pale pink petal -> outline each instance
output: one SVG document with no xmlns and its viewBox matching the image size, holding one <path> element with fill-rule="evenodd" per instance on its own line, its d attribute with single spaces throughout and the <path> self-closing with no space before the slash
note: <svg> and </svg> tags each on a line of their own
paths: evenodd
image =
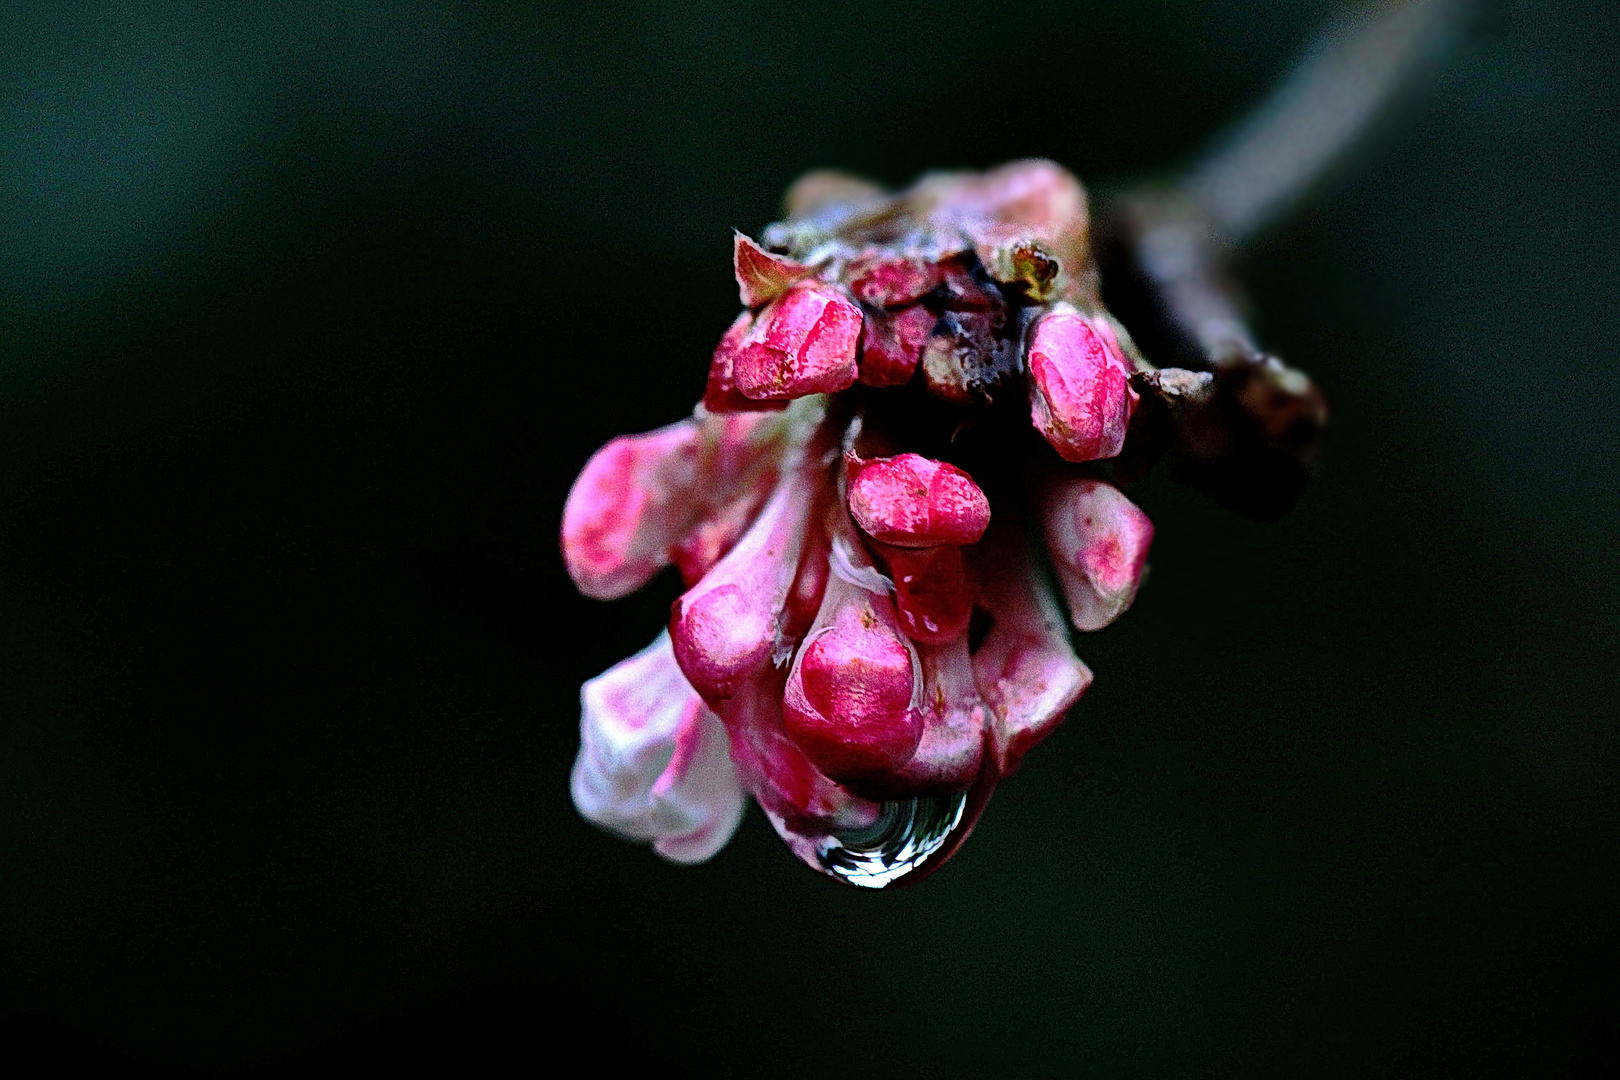
<svg viewBox="0 0 1620 1080">
<path fill-rule="evenodd" d="M 1074 624 L 1079 630 L 1097 630 L 1109 624 L 1131 605 L 1140 584 L 1155 528 L 1147 516 L 1116 488 L 1102 481 L 1086 478 L 1066 478 L 1045 483 L 1037 494 L 1045 539 Z"/>
<path fill-rule="evenodd" d="M 695 862 L 708 858 L 731 837 L 746 804 L 731 761 L 725 728 L 685 681 L 675 663 L 667 634 L 661 634 L 652 645 L 582 686 L 581 748 L 572 773 L 571 790 L 577 810 L 591 822 L 631 839 L 653 842 L 656 850 L 674 861 Z"/>
</svg>

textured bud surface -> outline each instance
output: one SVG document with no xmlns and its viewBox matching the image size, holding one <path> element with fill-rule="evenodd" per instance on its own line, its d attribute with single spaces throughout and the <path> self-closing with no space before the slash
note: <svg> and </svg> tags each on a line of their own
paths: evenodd
<svg viewBox="0 0 1620 1080">
<path fill-rule="evenodd" d="M 1131 369 L 1111 328 L 1103 320 L 1090 318 L 1064 305 L 1042 318 L 1035 326 L 1028 352 L 1032 422 L 1065 460 L 1079 462 L 1115 457 L 1121 452 L 1138 393 L 1129 385 Z"/>
<path fill-rule="evenodd" d="M 921 259 L 869 255 L 855 260 L 847 274 L 850 290 L 859 301 L 874 307 L 895 309 L 914 304 L 941 284 L 942 274 L 937 264 Z"/>
<path fill-rule="evenodd" d="M 1117 489 L 1101 481 L 1077 477 L 1047 484 L 1039 497 L 1043 529 L 1052 562 L 1064 592 L 1073 624 L 1082 631 L 1098 630 L 1114 620 L 1130 606 L 1140 583 L 1155 529 L 1147 516 Z"/>
<path fill-rule="evenodd" d="M 854 459 L 849 462 L 849 507 L 855 519 L 868 536 L 883 543 L 905 547 L 972 544 L 980 538 L 991 519 L 988 499 L 969 475 L 958 467 L 906 452 L 891 458 Z"/>
<path fill-rule="evenodd" d="M 911 758 L 922 735 L 922 717 L 918 710 L 921 670 L 915 655 L 898 628 L 891 600 L 836 577 L 829 580 L 821 612 L 796 660 L 787 684 L 784 700 L 784 720 L 790 736 L 825 775 L 841 783 L 893 772 Z"/>
<path fill-rule="evenodd" d="M 937 323 L 937 316 L 925 307 L 917 305 L 892 314 L 869 314 L 865 319 L 861 356 L 858 367 L 859 382 L 874 387 L 902 386 L 910 381 L 916 371 L 928 338 Z"/>
<path fill-rule="evenodd" d="M 741 343 L 734 362 L 734 385 L 746 397 L 763 400 L 786 400 L 812 394 L 837 392 L 854 384 L 857 374 L 857 347 L 863 322 L 859 307 L 834 288 L 803 283 L 788 290 L 761 313 Z"/>
<path fill-rule="evenodd" d="M 745 310 L 726 331 L 714 352 L 702 402 L 703 408 L 712 413 L 782 409 L 787 403 L 782 401 L 757 401 L 747 397 L 737 388 L 735 380 L 735 360 L 745 338 L 754 323 L 754 314 Z"/>
</svg>

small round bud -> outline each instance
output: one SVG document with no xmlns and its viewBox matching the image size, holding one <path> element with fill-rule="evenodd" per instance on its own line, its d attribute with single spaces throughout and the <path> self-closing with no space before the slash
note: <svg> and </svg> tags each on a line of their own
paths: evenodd
<svg viewBox="0 0 1620 1080">
<path fill-rule="evenodd" d="M 1106 319 L 1088 317 L 1062 303 L 1036 323 L 1027 352 L 1032 423 L 1065 460 L 1080 462 L 1114 457 L 1120 453 L 1138 394 L 1129 384 L 1131 369 Z"/>
<path fill-rule="evenodd" d="M 990 505 L 984 493 L 966 472 L 952 465 L 910 452 L 888 458 L 852 459 L 849 463 L 849 504 L 852 515 L 864 531 L 875 540 L 900 547 L 958 546 L 977 542 L 990 521 Z"/>
</svg>

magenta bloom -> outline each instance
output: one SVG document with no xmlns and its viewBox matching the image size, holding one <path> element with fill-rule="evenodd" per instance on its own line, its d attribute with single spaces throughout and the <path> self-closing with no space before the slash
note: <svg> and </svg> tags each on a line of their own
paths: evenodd
<svg viewBox="0 0 1620 1080">
<path fill-rule="evenodd" d="M 1051 162 L 1027 161 L 982 174 L 934 174 L 896 197 L 849 179 L 813 174 L 792 190 L 786 220 L 734 241 L 735 272 L 745 309 L 716 347 L 703 400 L 692 417 L 646 435 L 616 438 L 589 460 L 568 499 L 562 533 L 564 561 L 583 593 L 606 600 L 626 594 L 672 563 L 686 582 L 664 633 L 646 650 L 587 683 L 573 794 L 582 815 L 677 862 L 702 861 L 726 842 L 751 795 L 792 851 L 814 868 L 853 884 L 878 888 L 927 875 L 958 849 L 997 784 L 1060 723 L 1093 677 L 1071 648 L 1070 627 L 1097 631 L 1129 607 L 1140 583 L 1154 527 L 1111 482 L 1140 398 L 1136 378 L 1153 371 L 1100 301 L 1083 189 Z"/>
</svg>

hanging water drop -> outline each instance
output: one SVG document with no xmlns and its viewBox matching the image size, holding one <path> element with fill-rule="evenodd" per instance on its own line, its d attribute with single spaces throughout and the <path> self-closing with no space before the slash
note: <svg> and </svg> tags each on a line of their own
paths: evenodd
<svg viewBox="0 0 1620 1080">
<path fill-rule="evenodd" d="M 844 883 L 861 888 L 882 889 L 893 887 L 907 877 L 918 881 L 947 861 L 974 825 L 994 785 L 981 783 L 963 792 L 884 802 L 877 818 L 870 825 L 840 832 L 815 835 L 795 832 L 772 813 L 765 814 L 783 841 L 807 865 Z"/>
</svg>

